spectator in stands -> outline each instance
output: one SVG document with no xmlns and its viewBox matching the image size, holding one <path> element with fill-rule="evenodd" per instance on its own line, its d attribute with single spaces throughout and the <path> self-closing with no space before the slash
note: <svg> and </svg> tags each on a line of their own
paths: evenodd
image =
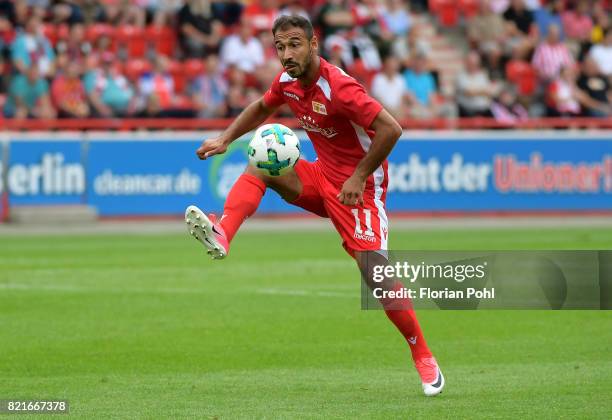
<svg viewBox="0 0 612 420">
<path fill-rule="evenodd" d="M 49 0 L 27 0 L 26 3 L 28 7 L 29 11 L 29 16 L 35 16 L 43 20 L 47 14 L 47 10 L 49 10 L 51 1 Z"/>
<path fill-rule="evenodd" d="M 597 63 L 602 74 L 608 77 L 612 76 L 612 28 L 608 28 L 604 33 L 604 38 L 602 42 L 592 47 L 588 55 Z"/>
<path fill-rule="evenodd" d="M 146 7 L 147 15 L 151 16 L 151 24 L 159 27 L 174 24 L 174 17 L 176 16 L 183 5 L 183 0 L 148 0 L 146 3 Z"/>
<path fill-rule="evenodd" d="M 393 39 L 393 35 L 387 26 L 384 19 L 385 7 L 376 0 L 357 0 L 352 8 L 352 12 L 355 17 L 355 22 L 361 33 L 374 42 L 379 52 L 384 55 L 389 53 Z"/>
<path fill-rule="evenodd" d="M 58 24 L 65 23 L 71 25 L 84 22 L 84 17 L 80 5 L 81 2 L 77 0 L 60 0 L 55 3 L 52 9 L 53 17 L 53 23 Z"/>
<path fill-rule="evenodd" d="M 549 26 L 554 25 L 561 29 L 560 34 L 560 38 L 564 40 L 565 36 L 562 29 L 563 27 L 561 16 L 564 9 L 564 0 L 552 0 L 534 11 L 534 17 L 538 30 L 538 34 L 541 39 L 545 39 L 548 35 L 548 30 Z"/>
<path fill-rule="evenodd" d="M 591 43 L 596 44 L 602 42 L 605 36 L 605 32 L 611 28 L 610 21 L 611 17 L 606 9 L 603 1 L 598 1 L 595 5 L 593 9 L 593 28 L 591 32 Z"/>
<path fill-rule="evenodd" d="M 86 118 L 90 116 L 90 109 L 85 91 L 84 86 L 80 78 L 81 74 L 81 65 L 79 61 L 71 60 L 57 66 L 59 69 L 58 74 L 54 79 L 51 86 L 51 97 L 58 111 L 59 118 Z"/>
<path fill-rule="evenodd" d="M 459 109 L 459 116 L 464 117 L 491 116 L 490 108 L 492 99 L 495 95 L 497 90 L 495 86 L 490 80 L 486 72 L 482 69 L 479 54 L 475 51 L 471 51 L 467 56 L 465 64 L 465 71 L 458 75 L 456 85 L 456 92 Z"/>
<path fill-rule="evenodd" d="M 247 102 L 245 93 L 239 85 L 233 85 L 229 87 L 227 98 L 227 107 L 225 117 L 229 118 L 233 118 L 239 115 L 249 103 Z"/>
<path fill-rule="evenodd" d="M 329 0 L 324 3 L 320 10 L 317 18 L 317 22 L 320 29 L 323 40 L 325 40 L 332 35 L 341 34 L 341 35 L 352 29 L 355 23 L 355 19 L 350 10 L 347 0 Z"/>
<path fill-rule="evenodd" d="M 591 32 L 593 27 L 593 21 L 591 17 L 588 13 L 589 5 L 588 1 L 584 0 L 580 0 L 573 10 L 568 10 L 563 13 L 561 18 L 563 23 L 563 28 L 565 33 L 570 40 L 581 42 L 590 41 Z"/>
<path fill-rule="evenodd" d="M 552 81 L 557 77 L 562 67 L 570 66 L 574 64 L 574 60 L 568 48 L 560 38 L 560 28 L 554 24 L 548 27 L 548 35 L 545 41 L 538 45 L 533 56 L 532 63 L 537 72 L 540 79 L 544 81 Z"/>
<path fill-rule="evenodd" d="M 534 22 L 533 13 L 525 7 L 525 0 L 512 0 L 507 10 L 503 13 L 503 17 L 512 27 L 521 32 L 524 36 L 528 36 L 534 33 Z"/>
<path fill-rule="evenodd" d="M 239 23 L 244 7 L 242 0 L 225 0 L 223 1 L 216 1 L 212 3 L 212 7 L 213 13 L 220 21 L 224 26 L 229 27 Z"/>
<path fill-rule="evenodd" d="M 265 31 L 271 31 L 275 20 L 278 15 L 278 0 L 260 0 L 251 2 L 243 11 L 243 17 L 247 19 L 251 24 L 254 32 Z"/>
<path fill-rule="evenodd" d="M 128 108 L 134 96 L 134 92 L 127 79 L 119 72 L 114 64 L 115 58 L 111 52 L 102 53 L 101 62 L 101 68 L 90 71 L 84 76 L 84 83 L 88 98 L 93 108 L 93 115 L 107 118 L 128 115 Z"/>
<path fill-rule="evenodd" d="M 34 65 L 38 66 L 39 75 L 42 77 L 51 77 L 55 71 L 55 54 L 49 41 L 42 32 L 42 24 L 40 18 L 36 16 L 32 16 L 28 20 L 24 31 L 19 31 L 13 43 L 11 52 L 13 65 L 18 72 L 25 74 L 30 67 Z"/>
<path fill-rule="evenodd" d="M 162 55 L 156 55 L 153 61 L 153 70 L 142 75 L 138 80 L 137 99 L 140 109 L 144 108 L 144 116 L 152 117 L 157 116 L 164 116 L 164 113 L 169 113 L 174 109 L 177 104 L 177 99 L 174 86 L 174 80 L 168 71 L 169 65 L 169 61 L 167 57 Z"/>
<path fill-rule="evenodd" d="M 56 112 L 52 106 L 49 94 L 49 87 L 47 81 L 40 75 L 39 66 L 34 63 L 26 69 L 25 73 L 15 74 L 10 83 L 9 90 L 9 94 L 5 106 L 5 115 L 10 118 L 37 118 L 48 119 L 55 118 Z"/>
<path fill-rule="evenodd" d="M 436 109 L 433 102 L 433 98 L 437 90 L 435 79 L 431 73 L 427 70 L 428 62 L 427 56 L 421 53 L 417 53 L 413 58 L 411 67 L 404 71 L 403 76 L 408 93 L 408 100 L 411 117 L 433 117 L 436 113 Z"/>
<path fill-rule="evenodd" d="M 135 1 L 113 0 L 104 0 L 99 2 L 101 7 L 98 14 L 97 20 L 103 22 L 108 23 L 114 26 L 135 25 L 133 26 L 143 27 L 146 20 L 146 9 L 140 5 Z"/>
<path fill-rule="evenodd" d="M 587 57 L 582 64 L 582 71 L 577 80 L 577 86 L 581 93 L 584 115 L 591 117 L 605 117 L 611 115 L 612 107 L 612 92 L 610 83 L 601 73 L 597 64 L 592 58 Z"/>
<path fill-rule="evenodd" d="M 85 26 L 81 23 L 76 23 L 70 27 L 69 37 L 65 40 L 61 40 L 57 43 L 56 48 L 58 55 L 66 55 L 69 60 L 83 62 L 87 56 L 92 52 L 92 46 L 85 38 Z"/>
<path fill-rule="evenodd" d="M 238 32 L 224 39 L 221 49 L 220 56 L 221 63 L 223 68 L 233 65 L 247 73 L 254 73 L 257 68 L 263 64 L 264 60 L 264 52 L 263 47 L 258 38 L 253 35 L 253 28 L 250 22 L 247 18 L 242 18 Z"/>
<path fill-rule="evenodd" d="M 257 67 L 255 74 L 259 86 L 270 86 L 272 83 L 275 77 L 282 68 L 282 67 L 277 57 L 277 53 L 273 35 L 271 31 L 261 31 L 257 36 L 257 37 L 261 44 L 264 52 L 263 59 L 263 63 Z"/>
<path fill-rule="evenodd" d="M 13 26 L 16 28 L 25 28 L 27 21 L 32 14 L 30 13 L 30 9 L 26 0 L 16 0 L 10 2 L 14 4 L 14 17 Z"/>
<path fill-rule="evenodd" d="M 479 6 L 478 14 L 469 20 L 467 24 L 467 32 L 468 40 L 472 47 L 476 48 L 485 59 L 485 64 L 490 73 L 496 75 L 501 72 L 502 57 L 505 51 L 506 33 L 504 21 L 500 15 L 493 12 L 489 0 L 481 0 Z"/>
<path fill-rule="evenodd" d="M 187 57 L 204 57 L 212 53 L 217 54 L 223 34 L 223 25 L 213 14 L 210 2 L 207 0 L 187 0 L 178 13 L 177 22 L 179 30 L 179 41 L 184 52 Z"/>
<path fill-rule="evenodd" d="M 387 0 L 387 7 L 382 13 L 384 22 L 391 33 L 396 37 L 402 37 L 406 35 L 410 29 L 412 22 L 407 6 L 403 0 Z"/>
<path fill-rule="evenodd" d="M 8 15 L 2 14 L 2 9 L 0 9 L 0 60 L 4 61 L 5 58 L 9 56 L 11 49 L 11 45 L 15 37 L 15 31 Z M 0 77 L 2 76 L 2 72 L 0 72 Z"/>
<path fill-rule="evenodd" d="M 554 117 L 579 116 L 581 111 L 579 98 L 578 97 L 580 92 L 575 83 L 576 75 L 573 66 L 566 66 L 561 69 L 558 77 L 548 86 L 546 94 L 547 112 L 548 116 Z"/>
<path fill-rule="evenodd" d="M 5 81 L 4 76 L 9 74 L 7 62 L 10 54 L 11 45 L 15 36 L 15 32 L 10 18 L 7 14 L 3 14 L 3 9 L 0 8 L 0 92 L 5 92 Z"/>
<path fill-rule="evenodd" d="M 528 112 L 518 101 L 514 89 L 510 86 L 506 86 L 502 88 L 500 93 L 491 106 L 491 112 L 496 121 L 506 124 L 515 124 L 519 122 L 526 121 L 529 117 Z"/>
<path fill-rule="evenodd" d="M 428 56 L 430 57 L 431 47 L 424 33 L 424 26 L 418 23 L 415 23 L 408 32 L 406 36 L 397 38 L 393 43 L 392 50 L 393 54 L 398 58 L 404 67 L 410 67 L 413 57 L 418 54 Z"/>
<path fill-rule="evenodd" d="M 0 16 L 2 16 L 9 21 L 12 29 L 18 24 L 16 12 L 16 6 L 14 1 L 8 0 L 0 0 Z"/>
<path fill-rule="evenodd" d="M 196 109 L 198 117 L 203 118 L 221 118 L 227 113 L 225 99 L 228 89 L 228 84 L 219 68 L 219 61 L 217 55 L 209 55 L 206 59 L 206 69 L 205 73 L 194 80 L 189 89 L 190 95 Z"/>
<path fill-rule="evenodd" d="M 384 59 L 382 71 L 376 74 L 372 80 L 371 93 L 393 116 L 400 119 L 406 117 L 406 107 L 408 92 L 405 81 L 399 71 L 399 61 L 394 55 L 389 55 Z"/>
<path fill-rule="evenodd" d="M 507 46 L 507 50 L 511 50 L 517 46 L 524 50 L 524 54 L 529 54 L 534 47 L 537 41 L 537 28 L 534 22 L 533 13 L 529 10 L 525 8 L 524 0 L 512 0 L 509 8 L 504 12 L 503 17 L 506 22 Z"/>
<path fill-rule="evenodd" d="M 310 20 L 310 17 L 307 10 L 305 9 L 301 0 L 291 0 L 285 3 L 287 4 L 279 11 L 279 15 L 298 15 Z M 264 32 L 270 32 L 269 30 Z"/>
</svg>

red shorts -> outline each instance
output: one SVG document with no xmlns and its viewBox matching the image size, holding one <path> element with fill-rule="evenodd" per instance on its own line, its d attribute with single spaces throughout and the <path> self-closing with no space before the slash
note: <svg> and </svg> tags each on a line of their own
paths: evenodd
<svg viewBox="0 0 612 420">
<path fill-rule="evenodd" d="M 290 203 L 322 217 L 329 217 L 343 240 L 343 246 L 350 255 L 354 257 L 354 251 L 387 250 L 388 222 L 385 208 L 386 188 L 385 175 L 381 166 L 373 175 L 374 179 L 374 186 L 366 188 L 363 198 L 364 205 L 348 206 L 341 203 L 337 197 L 341 187 L 335 186 L 324 177 L 319 162 L 308 162 L 304 160 L 299 160 L 294 169 L 302 184 L 302 192 L 298 198 Z"/>
</svg>

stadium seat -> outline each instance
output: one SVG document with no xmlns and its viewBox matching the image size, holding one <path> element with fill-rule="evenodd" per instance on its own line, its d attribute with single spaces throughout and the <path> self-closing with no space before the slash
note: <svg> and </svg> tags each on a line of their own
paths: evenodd
<svg viewBox="0 0 612 420">
<path fill-rule="evenodd" d="M 536 92 L 537 84 L 537 75 L 534 68 L 526 61 L 512 60 L 507 63 L 505 71 L 506 71 L 506 78 L 517 87 L 520 94 L 529 96 Z"/>
<path fill-rule="evenodd" d="M 146 52 L 146 42 L 144 30 L 136 26 L 128 25 L 118 27 L 115 33 L 115 38 L 119 46 L 125 47 L 129 58 L 143 58 Z"/>
<path fill-rule="evenodd" d="M 445 0 L 428 0 L 428 7 L 431 13 L 435 15 L 437 15 L 440 10 L 441 10 L 443 1 Z"/>
<path fill-rule="evenodd" d="M 127 61 L 123 69 L 123 73 L 131 82 L 136 82 L 142 74 L 152 71 L 152 66 L 147 60 L 141 59 L 132 59 Z"/>
<path fill-rule="evenodd" d="M 176 45 L 176 33 L 171 27 L 165 26 L 151 25 L 145 29 L 145 35 L 147 43 L 159 54 L 171 57 L 174 56 Z"/>
<path fill-rule="evenodd" d="M 115 29 L 113 26 L 106 24 L 98 23 L 92 25 L 87 28 L 86 33 L 86 38 L 90 43 L 95 43 L 96 39 L 102 36 L 108 36 L 112 39 L 114 39 L 114 35 Z"/>
<path fill-rule="evenodd" d="M 179 93 L 183 92 L 186 86 L 186 81 L 187 83 L 184 67 L 181 62 L 177 61 L 171 60 L 168 66 L 168 71 L 172 77 L 174 82 L 175 92 Z"/>
<path fill-rule="evenodd" d="M 348 69 L 347 67 L 347 72 L 358 81 L 363 84 L 365 88 L 369 90 L 371 86 L 371 83 L 376 73 L 377 72 L 366 68 L 362 60 L 357 58 L 352 65 Z"/>
<path fill-rule="evenodd" d="M 459 8 L 461 15 L 468 19 L 472 18 L 478 14 L 480 6 L 479 4 L 479 0 L 459 0 Z"/>
<path fill-rule="evenodd" d="M 58 41 L 63 40 L 68 40 L 70 36 L 70 27 L 66 24 L 60 24 L 57 28 L 57 37 Z"/>
<path fill-rule="evenodd" d="M 57 42 L 57 27 L 55 24 L 51 23 L 45 23 L 43 26 L 43 33 L 44 35 L 49 41 L 53 46 L 55 46 Z"/>
<path fill-rule="evenodd" d="M 452 27 L 458 24 L 459 16 L 459 10 L 456 0 L 439 0 L 439 9 L 437 13 L 437 16 L 441 25 L 447 27 Z"/>
<path fill-rule="evenodd" d="M 187 80 L 190 81 L 205 73 L 205 66 L 202 60 L 198 59 L 187 59 L 183 64 L 183 72 Z"/>
</svg>

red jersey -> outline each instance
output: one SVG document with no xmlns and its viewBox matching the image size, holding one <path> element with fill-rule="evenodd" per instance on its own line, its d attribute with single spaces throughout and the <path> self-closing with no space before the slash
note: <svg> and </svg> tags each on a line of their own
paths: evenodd
<svg viewBox="0 0 612 420">
<path fill-rule="evenodd" d="M 264 95 L 264 101 L 267 106 L 277 107 L 285 103 L 289 106 L 312 141 L 325 178 L 340 189 L 345 180 L 352 175 L 357 165 L 369 149 L 374 132 L 368 129 L 382 108 L 380 104 L 366 93 L 365 89 L 353 78 L 337 67 L 320 58 L 319 75 L 310 87 L 302 87 L 297 79 L 291 77 L 285 72 L 281 72 L 275 79 L 270 88 Z M 366 188 L 386 188 L 386 160 L 367 181 Z"/>
</svg>

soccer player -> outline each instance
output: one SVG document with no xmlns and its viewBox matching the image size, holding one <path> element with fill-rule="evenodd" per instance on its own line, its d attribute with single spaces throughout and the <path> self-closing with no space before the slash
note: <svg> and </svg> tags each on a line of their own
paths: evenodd
<svg viewBox="0 0 612 420">
<path fill-rule="evenodd" d="M 213 214 L 208 217 L 197 206 L 188 206 L 185 217 L 190 233 L 204 245 L 213 258 L 222 259 L 227 255 L 232 240 L 242 223 L 256 211 L 266 189 L 271 188 L 288 202 L 323 217 L 329 217 L 342 238 L 344 248 L 356 261 L 363 274 L 367 272 L 366 256 L 367 252 L 386 250 L 388 230 L 385 202 L 387 185 L 387 158 L 402 132 L 400 125 L 377 101 L 370 97 L 356 80 L 318 56 L 318 41 L 308 20 L 298 16 L 281 16 L 275 22 L 272 30 L 278 56 L 284 70 L 279 74 L 263 97 L 249 105 L 219 137 L 205 140 L 196 152 L 201 160 L 225 152 L 231 142 L 259 126 L 283 104 L 288 105 L 312 141 L 319 159 L 314 162 L 298 161 L 293 171 L 279 177 L 270 177 L 249 166 L 236 182 L 227 196 L 222 217 L 217 221 Z M 425 341 L 414 311 L 410 305 L 391 308 L 383 304 L 386 314 L 407 340 L 415 366 L 421 378 L 425 395 L 430 396 L 439 394 L 444 386 L 444 378 Z"/>
</svg>

